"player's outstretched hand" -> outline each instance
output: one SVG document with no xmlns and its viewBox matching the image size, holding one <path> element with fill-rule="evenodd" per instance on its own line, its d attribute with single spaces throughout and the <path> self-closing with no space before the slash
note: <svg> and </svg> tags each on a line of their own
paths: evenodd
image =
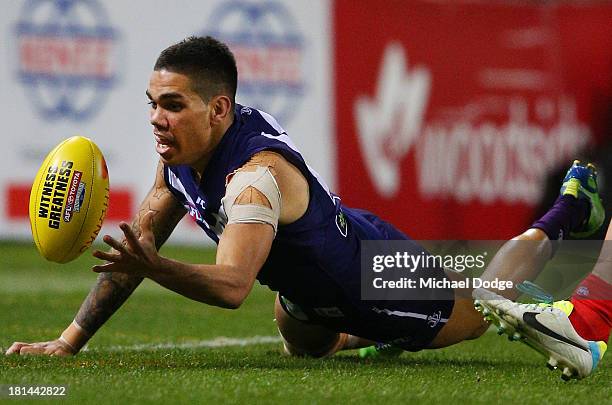
<svg viewBox="0 0 612 405">
<path fill-rule="evenodd" d="M 5 355 L 10 355 L 14 354 L 19 355 L 37 355 L 60 356 L 69 356 L 75 354 L 74 350 L 70 346 L 58 339 L 52 341 L 33 343 L 14 342 L 5 353 Z"/>
<path fill-rule="evenodd" d="M 141 234 L 139 238 L 129 225 L 123 221 L 119 225 L 125 236 L 126 245 L 108 235 L 103 236 L 104 242 L 114 249 L 109 252 L 104 252 L 97 250 L 93 252 L 93 256 L 99 259 L 107 261 L 105 264 L 97 265 L 92 268 L 94 272 L 117 272 L 143 276 L 146 277 L 159 269 L 161 260 L 156 248 L 154 235 L 152 229 L 152 223 L 155 212 L 150 210 L 143 217 L 141 223 Z"/>
</svg>

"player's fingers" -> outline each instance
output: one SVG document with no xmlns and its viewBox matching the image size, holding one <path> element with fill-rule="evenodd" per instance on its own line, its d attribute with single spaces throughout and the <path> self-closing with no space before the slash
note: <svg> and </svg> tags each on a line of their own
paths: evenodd
<svg viewBox="0 0 612 405">
<path fill-rule="evenodd" d="M 117 251 L 123 254 L 128 254 L 128 252 L 126 248 L 122 243 L 108 235 L 104 235 L 103 240 L 104 242 Z"/>
<path fill-rule="evenodd" d="M 92 271 L 97 272 L 95 273 L 113 272 L 117 270 L 117 266 L 113 263 L 104 263 L 106 264 L 96 265 L 92 267 Z"/>
<path fill-rule="evenodd" d="M 47 349 L 43 346 L 39 344 L 31 344 L 29 345 L 23 346 L 20 350 L 19 354 L 22 355 L 32 355 L 45 354 L 46 350 Z"/>
<path fill-rule="evenodd" d="M 142 254 L 142 249 L 138 240 L 135 234 L 129 225 L 122 221 L 119 225 L 125 235 L 129 248 L 138 255 Z"/>
<path fill-rule="evenodd" d="M 26 345 L 28 345 L 28 343 L 22 342 L 14 342 L 7 350 L 4 355 L 19 354 L 22 347 Z"/>
<path fill-rule="evenodd" d="M 122 263 L 107 262 L 103 264 L 99 265 L 92 266 L 92 271 L 98 273 L 103 273 L 108 272 L 112 273 L 117 272 L 115 273 L 135 274 L 132 267 L 126 265 Z"/>
<path fill-rule="evenodd" d="M 122 255 L 121 253 L 113 252 L 107 252 L 96 250 L 91 254 L 95 257 L 99 259 L 108 261 L 112 262 L 116 262 L 121 260 L 122 259 Z"/>
</svg>

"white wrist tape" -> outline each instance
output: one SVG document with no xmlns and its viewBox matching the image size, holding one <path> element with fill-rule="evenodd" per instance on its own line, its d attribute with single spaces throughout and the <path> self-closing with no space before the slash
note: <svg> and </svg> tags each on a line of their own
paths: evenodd
<svg viewBox="0 0 612 405">
<path fill-rule="evenodd" d="M 88 338 L 91 337 L 91 334 L 82 327 L 75 321 L 77 320 L 73 320 L 72 323 L 72 324 L 77 330 Z"/>
<path fill-rule="evenodd" d="M 77 350 L 69 341 L 68 343 L 67 339 L 61 334 L 58 340 L 60 341 L 69 347 L 72 351 L 76 353 L 77 351 Z"/>
<path fill-rule="evenodd" d="M 226 193 L 221 202 L 228 218 L 228 224 L 237 223 L 262 223 L 269 224 L 273 227 L 276 235 L 281 208 L 281 194 L 277 183 L 268 167 L 257 166 L 255 171 L 249 171 L 241 170 L 234 172 L 226 187 Z M 270 204 L 271 208 L 255 204 L 235 204 L 236 198 L 249 187 L 254 187 L 266 197 Z"/>
</svg>

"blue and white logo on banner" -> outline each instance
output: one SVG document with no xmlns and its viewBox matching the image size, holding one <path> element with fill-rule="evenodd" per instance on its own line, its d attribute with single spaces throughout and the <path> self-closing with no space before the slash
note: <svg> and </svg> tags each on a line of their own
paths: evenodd
<svg viewBox="0 0 612 405">
<path fill-rule="evenodd" d="M 90 119 L 100 109 L 109 91 L 117 82 L 119 63 L 119 33 L 111 25 L 105 9 L 100 1 L 92 0 L 27 0 L 22 9 L 14 33 L 16 37 L 16 49 L 17 77 L 27 91 L 28 96 L 38 114 L 47 120 L 68 119 L 78 121 Z"/>
<path fill-rule="evenodd" d="M 259 2 L 255 3 L 238 0 L 224 2 L 212 12 L 204 35 L 210 35 L 226 43 L 235 55 L 237 61 L 239 78 L 237 99 L 240 103 L 252 106 L 270 113 L 282 122 L 288 123 L 305 94 L 306 84 L 304 67 L 306 62 L 304 40 L 293 17 L 282 4 L 276 1 Z"/>
</svg>

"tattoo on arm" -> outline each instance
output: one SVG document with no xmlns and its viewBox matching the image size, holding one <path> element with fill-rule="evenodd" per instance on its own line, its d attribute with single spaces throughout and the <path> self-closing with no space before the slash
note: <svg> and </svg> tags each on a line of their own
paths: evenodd
<svg viewBox="0 0 612 405">
<path fill-rule="evenodd" d="M 74 320 L 92 336 L 127 299 L 142 281 L 143 277 L 119 273 L 100 273 L 96 283 L 81 306 Z M 137 236 L 141 235 L 140 223 L 143 216 L 149 211 L 155 211 L 152 228 L 158 251 L 168 238 L 180 220 L 185 215 L 185 210 L 172 195 L 163 182 L 163 166 L 160 165 L 157 181 L 145 199 L 131 225 L 132 229 Z"/>
<path fill-rule="evenodd" d="M 98 278 L 96 285 L 94 286 L 81 306 L 75 318 L 76 322 L 92 336 L 125 301 L 142 281 L 142 277 L 128 275 L 119 273 L 101 273 Z"/>
<path fill-rule="evenodd" d="M 149 211 L 154 211 L 152 231 L 154 235 L 156 247 L 159 250 L 169 237 L 180 220 L 184 216 L 185 212 L 184 208 L 175 201 L 176 206 L 163 214 L 163 217 L 160 217 L 160 210 L 155 208 L 155 204 L 149 201 L 141 206 L 135 219 L 130 226 L 138 238 L 141 233 L 140 224 L 142 217 Z M 160 200 L 163 198 L 173 197 L 169 190 L 159 190 L 155 189 L 150 198 L 154 200 Z"/>
</svg>

